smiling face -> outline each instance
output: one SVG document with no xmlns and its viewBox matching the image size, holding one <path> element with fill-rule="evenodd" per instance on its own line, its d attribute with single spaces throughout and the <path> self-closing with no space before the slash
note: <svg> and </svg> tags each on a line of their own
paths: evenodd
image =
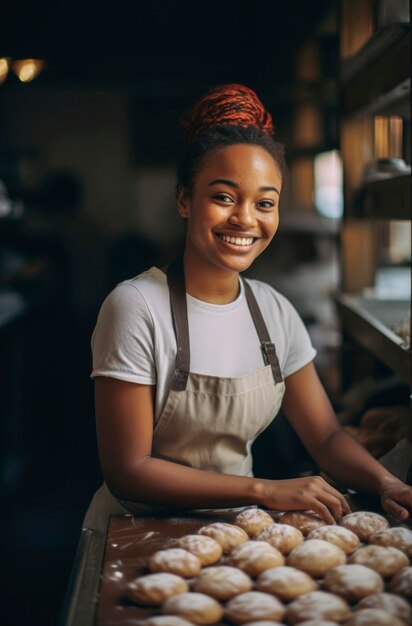
<svg viewBox="0 0 412 626">
<path fill-rule="evenodd" d="M 258 146 L 245 144 L 238 144 L 222 148 L 208 157 L 195 177 L 191 194 L 187 189 L 180 188 L 178 198 L 178 209 L 181 216 L 187 219 L 185 254 L 186 261 L 193 267 L 225 270 L 229 272 L 240 272 L 246 270 L 269 244 L 276 232 L 279 221 L 279 195 L 282 183 L 280 171 L 273 158 L 266 150 Z"/>
</svg>

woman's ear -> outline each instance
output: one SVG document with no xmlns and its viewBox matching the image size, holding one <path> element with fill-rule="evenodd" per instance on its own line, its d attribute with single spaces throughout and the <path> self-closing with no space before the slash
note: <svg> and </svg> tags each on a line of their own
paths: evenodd
<svg viewBox="0 0 412 626">
<path fill-rule="evenodd" d="M 190 201 L 189 193 L 187 188 L 181 185 L 178 189 L 177 200 L 177 206 L 178 212 L 181 217 L 186 219 L 189 217 Z"/>
</svg>

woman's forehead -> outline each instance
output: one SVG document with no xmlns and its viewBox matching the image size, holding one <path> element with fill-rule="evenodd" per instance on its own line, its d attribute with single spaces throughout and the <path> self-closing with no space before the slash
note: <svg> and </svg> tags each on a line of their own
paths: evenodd
<svg viewBox="0 0 412 626">
<path fill-rule="evenodd" d="M 245 144 L 237 144 L 221 148 L 206 158 L 203 163 L 198 173 L 198 177 L 204 182 L 208 177 L 223 178 L 228 178 L 233 177 L 242 179 L 251 176 L 255 178 L 267 179 L 267 182 L 277 182 L 279 185 L 282 179 L 279 167 L 270 153 L 260 146 Z"/>
</svg>

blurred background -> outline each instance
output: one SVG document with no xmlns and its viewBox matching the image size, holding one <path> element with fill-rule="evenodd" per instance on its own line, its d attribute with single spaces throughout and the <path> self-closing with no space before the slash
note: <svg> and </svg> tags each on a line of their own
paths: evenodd
<svg viewBox="0 0 412 626">
<path fill-rule="evenodd" d="M 273 116 L 278 140 L 284 143 L 290 173 L 287 198 L 282 207 L 280 229 L 271 247 L 247 274 L 270 283 L 289 298 L 298 309 L 318 351 L 316 365 L 340 419 L 377 458 L 408 442 L 410 365 L 410 103 L 408 2 L 377 0 L 326 0 L 289 2 L 214 0 L 202 5 L 184 0 L 157 0 L 132 7 L 121 2 L 107 6 L 87 0 L 79 5 L 63 3 L 10 3 L 0 9 L 0 479 L 4 592 L 2 624 L 55 625 L 59 619 L 86 507 L 101 480 L 95 438 L 90 339 L 102 300 L 118 282 L 173 259 L 183 240 L 183 224 L 175 211 L 175 170 L 181 150 L 178 121 L 184 110 L 210 87 L 225 82 L 241 82 L 255 90 Z M 268 436 L 255 445 L 256 471 L 266 475 L 275 456 L 276 475 L 299 475 L 317 470 L 285 421 L 278 420 L 275 452 Z M 405 462 L 399 471 L 406 478 Z"/>
</svg>

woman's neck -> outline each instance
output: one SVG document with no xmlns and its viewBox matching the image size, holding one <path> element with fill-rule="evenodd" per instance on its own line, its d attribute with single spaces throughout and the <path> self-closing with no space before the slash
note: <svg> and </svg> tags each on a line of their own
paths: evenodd
<svg viewBox="0 0 412 626">
<path fill-rule="evenodd" d="M 238 272 L 230 271 L 220 268 L 197 257 L 193 260 L 192 256 L 185 251 L 183 259 L 184 265 L 186 292 L 193 297 L 203 301 L 215 304 L 227 304 L 235 300 L 239 294 L 239 276 Z"/>
</svg>

